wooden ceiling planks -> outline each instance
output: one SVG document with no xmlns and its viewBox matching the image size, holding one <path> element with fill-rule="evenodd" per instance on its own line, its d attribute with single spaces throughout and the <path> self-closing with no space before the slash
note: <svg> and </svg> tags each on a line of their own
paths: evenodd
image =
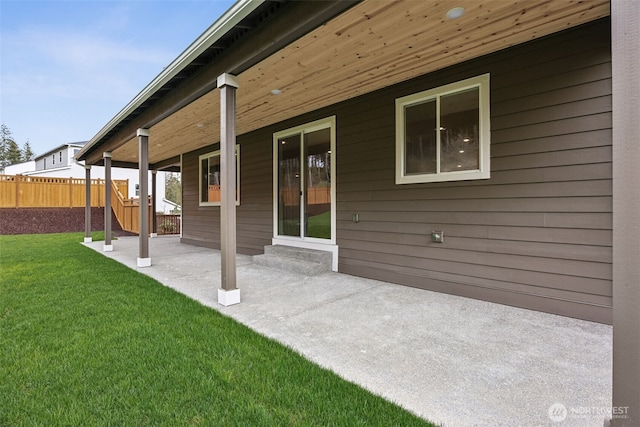
<svg viewBox="0 0 640 427">
<path fill-rule="evenodd" d="M 407 0 L 392 2 L 385 0 L 366 0 L 238 76 L 240 84 L 237 102 L 237 134 L 241 134 L 344 100 L 439 69 L 609 15 L 609 2 L 605 0 L 499 0 L 481 2 L 474 0 L 445 1 Z M 213 91 L 187 106 L 150 129 L 150 162 L 154 163 L 217 142 L 219 138 L 219 93 Z M 137 142 L 135 138 L 113 153 L 114 160 L 137 161 Z M 446 11 L 457 6 L 465 7 L 465 15 L 455 20 L 445 19 Z M 282 95 L 271 95 L 271 89 L 281 89 Z"/>
</svg>

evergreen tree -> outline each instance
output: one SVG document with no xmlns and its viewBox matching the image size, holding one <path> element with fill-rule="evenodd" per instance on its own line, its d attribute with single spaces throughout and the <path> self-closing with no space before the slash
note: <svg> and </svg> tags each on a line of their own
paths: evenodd
<svg viewBox="0 0 640 427">
<path fill-rule="evenodd" d="M 25 162 L 29 161 L 33 159 L 35 155 L 31 148 L 29 141 L 27 140 L 23 146 L 22 153 L 22 161 Z"/>
<path fill-rule="evenodd" d="M 3 123 L 0 127 L 0 169 L 4 169 L 4 168 L 12 163 L 9 159 L 9 154 L 12 148 L 12 143 L 15 144 L 15 141 L 13 140 L 12 133 L 8 127 Z"/>
<path fill-rule="evenodd" d="M 7 141 L 6 150 L 6 157 L 7 165 L 11 165 L 23 162 L 22 161 L 22 152 L 19 147 L 17 143 L 12 139 Z"/>
<path fill-rule="evenodd" d="M 168 173 L 165 178 L 165 198 L 179 205 L 182 203 L 181 196 L 181 187 L 180 174 L 175 173 Z"/>
</svg>

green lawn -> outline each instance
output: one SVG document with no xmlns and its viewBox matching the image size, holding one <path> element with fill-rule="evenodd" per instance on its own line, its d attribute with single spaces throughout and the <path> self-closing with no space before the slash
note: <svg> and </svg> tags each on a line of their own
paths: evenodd
<svg viewBox="0 0 640 427">
<path fill-rule="evenodd" d="M 0 426 L 107 425 L 145 426 L 167 425 L 260 426 L 395 426 L 430 425 L 398 407 L 320 368 L 289 349 L 161 285 L 154 280 L 129 269 L 81 245 L 82 234 L 0 236 Z"/>
</svg>

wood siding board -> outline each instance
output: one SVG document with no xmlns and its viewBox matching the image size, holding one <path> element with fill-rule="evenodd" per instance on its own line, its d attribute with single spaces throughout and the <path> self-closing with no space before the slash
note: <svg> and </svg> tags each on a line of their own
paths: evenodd
<svg viewBox="0 0 640 427">
<path fill-rule="evenodd" d="M 506 198 L 511 199 L 521 197 L 534 198 L 612 196 L 612 185 L 611 180 L 586 180 L 584 181 L 572 181 L 556 182 L 552 187 L 546 183 L 528 183 L 495 185 L 474 187 L 436 188 L 426 190 L 418 188 L 382 189 L 364 185 L 359 191 L 374 191 L 372 200 L 394 201 L 409 200 L 440 200 Z"/>
<path fill-rule="evenodd" d="M 596 97 L 581 100 L 532 109 L 526 111 L 503 115 L 497 117 L 492 115 L 491 122 L 492 131 L 497 131 L 515 128 L 520 128 L 527 125 L 538 124 L 579 117 L 588 116 L 611 112 L 611 95 Z"/>
<path fill-rule="evenodd" d="M 426 263 L 445 266 L 449 263 L 498 267 L 525 272 L 539 272 L 570 276 L 601 279 L 606 280 L 611 278 L 611 264 L 606 262 L 597 262 L 567 259 L 562 257 L 555 258 L 535 256 L 526 256 L 468 249 L 451 249 L 429 243 L 421 246 L 400 244 L 397 239 L 394 243 L 386 243 L 340 239 L 340 249 L 355 250 L 364 247 L 370 248 L 366 252 L 371 256 L 375 255 L 381 264 L 395 264 L 416 267 L 422 266 Z M 380 254 L 387 259 L 379 258 Z M 425 240 L 429 236 L 424 236 Z"/>
<path fill-rule="evenodd" d="M 575 213 L 520 212 L 426 212 L 423 216 L 417 215 L 413 212 L 394 212 L 393 214 L 383 211 L 376 212 L 357 209 L 338 209 L 338 217 L 344 212 L 351 221 L 351 213 L 360 212 L 360 221 L 369 221 L 406 222 L 419 221 L 424 217 L 433 222 L 451 224 L 484 225 L 519 226 L 530 227 L 563 228 L 612 230 L 612 218 L 611 213 L 596 213 L 575 215 Z"/>
<path fill-rule="evenodd" d="M 512 141 L 500 143 L 492 141 L 491 150 L 491 158 L 495 159 L 500 157 L 548 152 L 563 151 L 568 149 L 589 148 L 593 147 L 610 146 L 607 141 L 611 141 L 611 129 L 602 129 L 586 132 L 578 132 L 566 135 L 530 139 L 522 141 Z"/>
<path fill-rule="evenodd" d="M 596 80 L 590 80 L 584 83 L 578 84 L 568 87 L 567 86 L 520 96 L 510 99 L 500 99 L 492 96 L 491 109 L 492 118 L 499 118 L 503 116 L 530 110 L 535 109 L 593 98 L 607 96 L 611 96 L 611 78 L 603 78 Z"/>
<path fill-rule="evenodd" d="M 423 235 L 434 230 L 447 230 L 446 235 L 447 239 L 454 236 L 459 237 L 472 238 L 493 239 L 517 242 L 540 242 L 611 247 L 612 243 L 610 230 L 579 229 L 509 226 L 488 226 L 464 224 L 426 222 L 422 220 L 411 222 L 402 222 L 364 221 L 357 223 L 352 223 L 350 215 L 338 215 L 338 220 L 342 220 L 340 226 L 340 238 L 349 238 L 347 232 L 374 232 L 398 234 L 412 234 Z"/>
<path fill-rule="evenodd" d="M 582 244 L 564 244 L 556 241 L 552 242 L 539 242 L 528 240 L 522 240 L 516 241 L 491 238 L 482 235 L 489 235 L 486 228 L 480 236 L 455 235 L 447 229 L 446 238 L 446 250 L 452 250 L 475 251 L 479 252 L 573 260 L 606 263 L 612 264 L 611 246 L 597 246 Z M 341 230 L 340 239 L 368 242 L 375 245 L 387 243 L 401 242 L 406 246 L 423 247 L 430 243 L 430 236 L 431 230 L 441 230 L 435 225 L 426 224 L 422 227 L 414 227 L 415 231 L 395 232 L 348 230 Z M 434 249 L 438 247 L 435 243 L 431 245 Z"/>
<path fill-rule="evenodd" d="M 380 280 L 392 281 L 414 287 L 498 303 L 578 318 L 610 324 L 612 320 L 612 314 L 610 305 L 597 305 L 563 299 L 558 299 L 523 293 L 512 292 L 502 289 L 491 289 L 452 282 L 429 280 L 419 277 L 376 268 L 375 266 L 356 266 L 344 264 L 344 273 Z"/>
<path fill-rule="evenodd" d="M 570 275 L 562 275 L 553 273 L 521 270 L 487 265 L 473 265 L 448 261 L 433 260 L 429 262 L 429 269 L 424 268 L 425 261 L 415 263 L 415 259 L 409 259 L 401 263 L 383 263 L 384 256 L 376 253 L 371 254 L 364 259 L 356 257 L 352 249 L 341 249 L 341 266 L 351 265 L 358 263 L 374 268 L 392 271 L 402 274 L 410 274 L 428 281 L 432 276 L 463 277 L 459 282 L 468 283 L 479 283 L 486 279 L 491 280 L 506 290 L 516 287 L 523 289 L 525 286 L 539 294 L 544 292 L 551 293 L 555 290 L 575 291 L 574 300 L 578 302 L 580 293 L 607 296 L 611 296 L 611 280 Z"/>
<path fill-rule="evenodd" d="M 529 75 L 518 75 L 518 73 L 509 74 L 510 78 L 518 80 L 509 85 L 502 86 L 498 82 L 492 90 L 492 99 L 496 102 L 500 102 L 508 100 L 515 100 L 519 97 L 524 97 L 570 87 L 603 79 L 611 79 L 611 65 L 608 60 L 594 61 L 576 69 L 568 65 L 555 70 L 553 69 L 544 70 L 544 74 L 531 74 L 537 67 L 531 67 L 526 70 Z M 500 76 L 496 76 L 497 81 Z"/>
<path fill-rule="evenodd" d="M 490 181 L 468 181 L 433 183 L 429 184 L 429 188 L 436 188 L 479 187 L 487 185 L 499 185 L 525 183 L 535 183 L 592 180 L 611 180 L 611 162 L 606 163 L 592 163 L 581 165 L 568 165 L 497 171 L 493 172 Z M 339 175 L 340 193 L 347 193 L 357 191 L 370 190 L 376 188 L 382 190 L 397 189 L 397 184 L 377 175 L 369 177 L 365 174 L 353 172 L 348 169 Z M 408 185 L 402 186 L 409 188 L 423 188 L 422 184 Z"/>
<path fill-rule="evenodd" d="M 541 153 L 535 153 L 527 155 L 519 155 L 492 159 L 492 168 L 498 171 L 505 170 L 520 170 L 530 168 L 540 168 L 556 166 L 566 166 L 580 164 L 607 163 L 611 163 L 611 145 L 599 147 L 591 147 L 582 149 L 560 150 L 555 152 Z"/>
<path fill-rule="evenodd" d="M 520 198 L 496 199 L 497 198 L 456 200 L 451 199 L 429 200 L 399 200 L 392 203 L 382 203 L 378 200 L 372 201 L 342 201 L 342 209 L 354 211 L 360 210 L 369 211 L 388 212 L 392 215 L 394 211 L 415 212 L 511 212 L 578 213 L 606 213 L 611 212 L 611 197 L 566 197 L 544 198 Z"/>
<path fill-rule="evenodd" d="M 492 130 L 491 135 L 492 141 L 502 142 L 517 141 L 535 138 L 563 135 L 573 133 L 576 128 L 583 132 L 606 129 L 611 129 L 611 113 L 607 113 L 593 114 L 593 115 L 577 117 L 542 123 L 528 125 L 518 128 L 513 128 L 498 130 Z"/>
</svg>

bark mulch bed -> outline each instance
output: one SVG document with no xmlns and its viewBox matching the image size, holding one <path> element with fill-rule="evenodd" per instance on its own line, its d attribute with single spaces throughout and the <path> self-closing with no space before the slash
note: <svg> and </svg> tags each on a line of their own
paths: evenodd
<svg viewBox="0 0 640 427">
<path fill-rule="evenodd" d="M 0 235 L 33 234 L 75 232 L 84 232 L 85 216 L 84 208 L 79 208 L 0 208 Z M 92 208 L 91 227 L 92 231 L 99 231 L 104 230 L 104 208 Z M 115 236 L 124 236 L 133 234 L 122 230 L 115 216 L 112 211 L 112 231 Z"/>
</svg>

